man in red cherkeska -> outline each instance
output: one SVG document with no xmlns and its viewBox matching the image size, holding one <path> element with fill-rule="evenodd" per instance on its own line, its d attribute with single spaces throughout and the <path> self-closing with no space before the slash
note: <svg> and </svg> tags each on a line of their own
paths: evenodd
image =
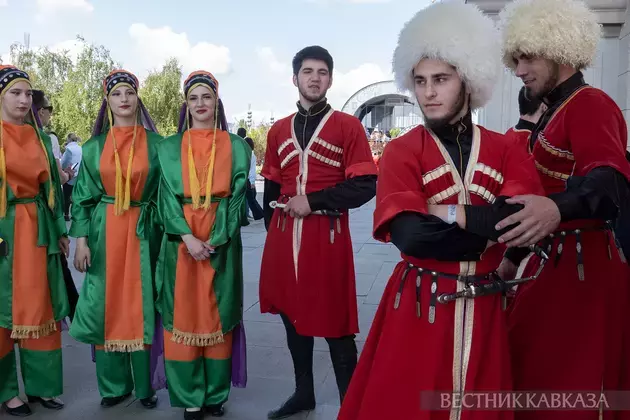
<svg viewBox="0 0 630 420">
<path fill-rule="evenodd" d="M 385 290 L 339 416 L 339 420 L 448 420 L 512 420 L 511 410 L 469 410 L 451 406 L 444 410 L 432 410 L 430 393 L 456 394 L 485 391 L 511 391 L 511 377 L 505 316 L 502 293 L 444 301 L 445 296 L 479 287 L 501 285 L 494 275 L 503 257 L 503 247 L 496 243 L 499 235 L 494 226 L 506 216 L 520 210 L 518 206 L 506 204 L 506 199 L 516 195 L 543 192 L 533 161 L 524 148 L 505 135 L 491 131 L 472 122 L 472 111 L 482 108 L 491 98 L 500 66 L 499 35 L 492 21 L 475 6 L 461 2 L 435 3 L 421 11 L 402 29 L 393 59 L 394 74 L 400 88 L 413 92 L 424 116 L 424 124 L 391 141 L 385 149 L 380 165 L 374 220 L 374 237 L 383 242 L 392 242 L 401 252 L 402 261 L 396 266 Z"/>
<path fill-rule="evenodd" d="M 360 207 L 375 196 L 376 170 L 362 123 L 355 117 L 332 109 L 325 97 L 332 83 L 333 60 L 328 51 L 318 46 L 310 46 L 298 52 L 293 61 L 293 81 L 299 92 L 297 112 L 276 122 L 269 131 L 262 175 L 265 179 L 264 203 L 268 233 L 263 254 L 260 281 L 260 304 L 262 312 L 280 314 L 286 328 L 288 345 L 294 363 L 296 391 L 283 405 L 267 414 L 269 419 L 277 419 L 315 408 L 313 377 L 313 337 L 325 337 L 328 343 L 341 401 L 344 396 L 357 362 L 357 351 L 354 335 L 359 331 L 358 322 L 353 252 L 349 226 L 349 209 Z"/>
<path fill-rule="evenodd" d="M 629 376 L 628 355 L 624 343 L 628 337 L 629 312 L 628 267 L 621 252 L 617 251 L 614 233 L 628 234 L 628 222 L 630 165 L 626 159 L 627 126 L 619 107 L 604 92 L 585 83 L 582 71 L 594 60 L 601 34 L 596 15 L 584 3 L 572 0 L 516 0 L 502 11 L 504 61 L 526 85 L 528 96 L 541 98 L 548 108 L 530 137 L 532 153 L 547 195 L 514 197 L 510 202 L 524 205 L 524 209 L 498 224 L 497 229 L 516 223 L 520 224 L 499 239 L 508 246 L 524 246 L 543 240 L 541 244 L 548 248 L 550 259 L 536 281 L 520 286 L 509 314 L 509 331 L 515 389 L 519 390 L 566 391 L 605 391 L 623 389 Z M 601 418 L 596 410 L 517 411 L 517 419 L 589 420 Z M 505 259 L 500 271 L 506 277 L 513 276 L 517 266 Z M 523 273 L 528 276 L 537 264 L 537 257 L 532 257 Z"/>
</svg>

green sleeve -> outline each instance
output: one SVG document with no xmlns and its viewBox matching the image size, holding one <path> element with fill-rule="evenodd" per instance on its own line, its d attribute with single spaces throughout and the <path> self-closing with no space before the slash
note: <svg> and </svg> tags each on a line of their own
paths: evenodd
<svg viewBox="0 0 630 420">
<path fill-rule="evenodd" d="M 185 218 L 182 205 L 173 187 L 170 182 L 170 178 L 177 177 L 181 172 L 181 159 L 179 149 L 175 147 L 178 143 L 176 138 L 173 136 L 162 141 L 158 146 L 158 153 L 160 165 L 161 177 L 158 192 L 158 211 L 159 217 L 163 224 L 165 233 L 169 235 L 175 235 L 179 236 L 189 234 L 193 234 Z M 177 150 L 177 156 L 172 155 Z"/>
<path fill-rule="evenodd" d="M 100 202 L 101 198 L 104 193 L 101 186 L 99 169 L 100 153 L 100 148 L 98 142 L 98 138 L 92 138 L 83 145 L 82 161 L 72 195 L 73 206 L 72 209 L 72 222 L 70 230 L 70 236 L 78 238 L 83 237 L 88 237 L 91 217 L 96 205 Z"/>
<path fill-rule="evenodd" d="M 54 191 L 55 201 L 55 208 L 52 210 L 56 233 L 57 233 L 58 237 L 67 236 L 67 229 L 63 213 L 63 197 L 61 185 L 60 175 L 58 170 L 57 163 L 52 151 L 52 146 L 51 139 L 47 134 L 40 130 L 41 136 L 49 158 L 50 168 L 50 172 L 52 179 L 52 183 Z M 50 184 L 46 183 L 44 187 L 45 197 L 47 199 L 50 189 Z"/>
<path fill-rule="evenodd" d="M 228 208 L 228 224 L 227 226 L 229 238 L 234 238 L 242 226 L 243 213 L 246 200 L 246 195 L 247 181 L 249 173 L 251 160 L 251 150 L 248 144 L 239 136 L 231 135 L 232 139 L 232 182 L 231 187 L 232 193 L 229 199 Z"/>
</svg>

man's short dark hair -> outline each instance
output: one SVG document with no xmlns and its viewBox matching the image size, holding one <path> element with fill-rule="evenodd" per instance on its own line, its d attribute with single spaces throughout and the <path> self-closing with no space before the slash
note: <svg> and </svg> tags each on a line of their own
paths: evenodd
<svg viewBox="0 0 630 420">
<path fill-rule="evenodd" d="M 249 137 L 245 137 L 244 139 L 253 151 L 255 147 L 253 140 Z"/>
<path fill-rule="evenodd" d="M 239 127 L 237 131 L 237 135 L 243 138 L 245 138 L 247 134 L 246 129 L 242 127 Z"/>
<path fill-rule="evenodd" d="M 520 115 L 526 115 L 530 116 L 535 114 L 539 109 L 541 105 L 541 100 L 537 98 L 529 98 L 527 94 L 527 90 L 524 85 L 520 90 L 518 98 L 519 108 Z"/>
<path fill-rule="evenodd" d="M 310 46 L 301 50 L 297 53 L 293 59 L 292 64 L 294 76 L 298 74 L 302 66 L 304 60 L 311 59 L 317 60 L 325 62 L 328 68 L 329 73 L 332 74 L 333 70 L 333 58 L 327 50 L 320 46 Z"/>
<path fill-rule="evenodd" d="M 36 110 L 38 111 L 46 105 L 46 100 L 45 93 L 41 90 L 32 90 L 32 96 L 33 104 Z"/>
</svg>

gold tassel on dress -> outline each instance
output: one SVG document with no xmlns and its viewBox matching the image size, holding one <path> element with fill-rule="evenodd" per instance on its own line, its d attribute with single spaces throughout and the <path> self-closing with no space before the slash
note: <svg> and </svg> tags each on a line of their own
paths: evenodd
<svg viewBox="0 0 630 420">
<path fill-rule="evenodd" d="M 214 131 L 211 151 L 211 155 L 209 161 L 209 167 L 207 175 L 206 183 L 205 200 L 203 207 L 205 210 L 209 209 L 211 202 L 213 176 L 215 159 L 216 149 L 217 126 L 218 108 L 218 96 L 215 102 Z"/>
<path fill-rule="evenodd" d="M 115 215 L 120 215 L 130 208 L 130 185 L 132 173 L 132 168 L 134 155 L 135 143 L 137 132 L 137 123 L 134 127 L 134 132 L 132 142 L 129 153 L 129 157 L 126 174 L 126 179 L 124 185 L 123 184 L 122 166 L 121 163 L 114 131 L 112 111 L 108 104 L 108 116 L 111 134 L 112 136 L 114 149 L 115 167 L 116 172 L 115 177 L 115 201 L 114 205 L 115 211 Z"/>
<path fill-rule="evenodd" d="M 7 210 L 7 177 L 6 162 L 3 139 L 2 137 L 3 133 L 3 124 L 2 119 L 0 113 L 0 219 L 5 218 Z M 1 106 L 1 100 L 0 103 Z"/>
<path fill-rule="evenodd" d="M 217 344 L 224 343 L 224 335 L 221 331 L 213 333 L 204 334 L 186 333 L 173 328 L 171 340 L 179 344 L 183 344 L 189 346 L 202 347 L 206 347 L 213 346 Z"/>
<path fill-rule="evenodd" d="M 104 345 L 104 352 L 123 352 L 127 353 L 130 352 L 141 351 L 145 349 L 144 343 L 142 339 L 138 339 L 134 340 L 107 340 Z"/>
<path fill-rule="evenodd" d="M 194 160 L 191 138 L 190 127 L 187 128 L 188 134 L 188 148 L 187 152 L 188 156 L 188 164 L 189 180 L 191 192 L 192 205 L 194 210 L 199 209 L 200 205 L 200 185 Z M 187 119 L 187 125 L 189 125 L 188 118 Z"/>
<path fill-rule="evenodd" d="M 42 337 L 46 337 L 55 331 L 57 331 L 57 323 L 53 320 L 51 320 L 39 326 L 22 326 L 14 325 L 11 333 L 10 338 L 15 340 L 22 339 L 38 339 Z"/>
<path fill-rule="evenodd" d="M 215 105 L 214 135 L 212 144 L 211 153 L 208 164 L 208 171 L 206 179 L 204 204 L 201 206 L 200 189 L 201 191 L 200 184 L 194 160 L 191 138 L 189 119 L 187 116 L 186 120 L 188 136 L 188 163 L 189 181 L 191 192 L 191 197 L 193 209 L 196 210 L 200 208 L 207 210 L 211 204 L 211 196 L 216 149 L 216 135 L 217 127 L 218 105 L 218 96 Z"/>
</svg>

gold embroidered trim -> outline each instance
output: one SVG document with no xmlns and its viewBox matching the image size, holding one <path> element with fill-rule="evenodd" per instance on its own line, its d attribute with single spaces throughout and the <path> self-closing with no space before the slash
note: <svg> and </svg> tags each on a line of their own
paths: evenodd
<svg viewBox="0 0 630 420">
<path fill-rule="evenodd" d="M 292 144 L 292 139 L 288 139 L 281 144 L 277 152 L 278 156 L 280 156 L 280 155 L 285 148 Z"/>
<path fill-rule="evenodd" d="M 57 330 L 57 323 L 53 320 L 51 320 L 40 326 L 28 326 L 14 325 L 10 337 L 15 340 L 20 339 L 30 339 L 28 338 L 37 339 L 47 336 Z"/>
<path fill-rule="evenodd" d="M 449 164 L 446 163 L 430 171 L 423 175 L 423 184 L 426 185 L 430 182 L 437 179 L 442 176 L 450 172 L 451 168 Z"/>
<path fill-rule="evenodd" d="M 502 173 L 496 170 L 489 166 L 482 163 L 477 163 L 476 167 L 475 168 L 476 172 L 481 172 L 481 173 L 490 177 L 500 184 L 503 184 L 504 180 Z"/>
<path fill-rule="evenodd" d="M 315 138 L 317 139 L 313 140 L 314 142 L 335 153 L 339 154 L 343 154 L 343 148 L 331 144 L 320 138 Z"/>
<path fill-rule="evenodd" d="M 145 349 L 144 343 L 142 339 L 138 339 L 134 340 L 109 340 L 105 341 L 104 348 L 104 352 L 130 352 L 141 351 Z"/>
<path fill-rule="evenodd" d="M 486 188 L 476 184 L 471 184 L 469 188 L 469 192 L 476 194 L 491 204 L 496 200 L 496 197 L 489 191 Z"/>
<path fill-rule="evenodd" d="M 201 347 L 205 347 L 212 346 L 217 344 L 224 343 L 224 336 L 221 331 L 213 333 L 205 334 L 186 333 L 173 328 L 172 335 L 172 341 L 189 346 Z"/>
<path fill-rule="evenodd" d="M 438 204 L 449 198 L 454 195 L 459 193 L 460 189 L 458 185 L 454 185 L 441 192 L 438 193 L 431 197 L 427 200 L 428 204 Z"/>
<path fill-rule="evenodd" d="M 308 152 L 309 155 L 322 162 L 332 166 L 335 167 L 339 168 L 341 166 L 341 162 L 333 160 L 334 159 L 327 158 L 318 153 L 314 152 L 314 151 L 309 149 Z"/>
<path fill-rule="evenodd" d="M 543 174 L 553 178 L 566 181 L 571 176 L 566 174 L 554 171 L 552 171 L 543 166 L 539 163 L 535 162 L 537 169 Z"/>
<path fill-rule="evenodd" d="M 538 139 L 539 142 L 543 149 L 549 153 L 555 156 L 573 161 L 576 160 L 574 156 L 571 152 L 560 149 L 553 146 L 549 143 L 542 133 L 540 133 Z"/>
<path fill-rule="evenodd" d="M 283 160 L 280 165 L 281 169 L 285 167 L 293 157 L 297 156 L 299 153 L 299 151 L 298 150 L 294 150 L 289 153 L 286 156 Z"/>
</svg>

